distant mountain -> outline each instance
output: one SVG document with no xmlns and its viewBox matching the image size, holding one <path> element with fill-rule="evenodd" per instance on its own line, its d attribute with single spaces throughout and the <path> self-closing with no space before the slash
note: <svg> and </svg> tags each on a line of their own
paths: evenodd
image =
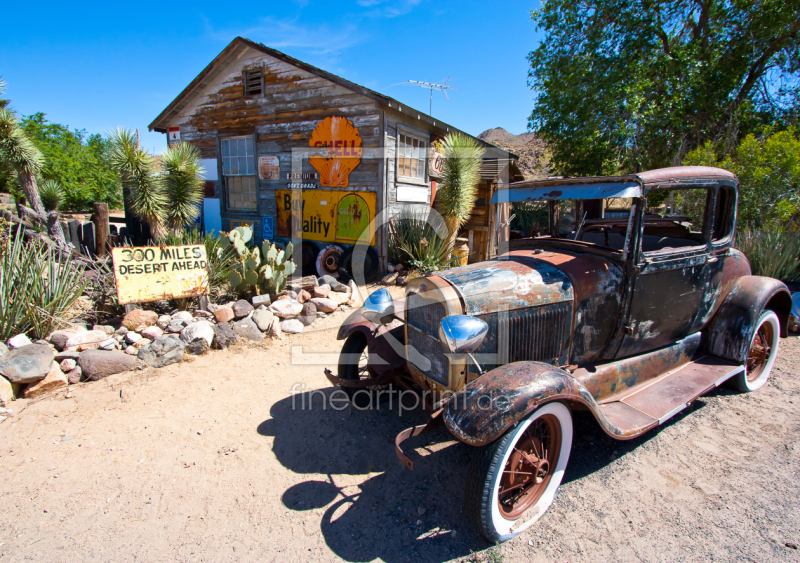
<svg viewBox="0 0 800 563">
<path fill-rule="evenodd" d="M 525 133 L 518 135 L 514 135 L 500 127 L 487 130 L 480 134 L 478 138 L 516 154 L 520 157 L 519 164 L 521 170 L 526 179 L 541 177 L 546 177 L 549 173 L 549 156 L 545 142 L 537 137 L 536 133 Z"/>
</svg>

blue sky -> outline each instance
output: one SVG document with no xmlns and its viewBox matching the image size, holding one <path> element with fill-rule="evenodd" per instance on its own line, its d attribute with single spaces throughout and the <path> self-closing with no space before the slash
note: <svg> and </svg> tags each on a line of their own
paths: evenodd
<svg viewBox="0 0 800 563">
<path fill-rule="evenodd" d="M 43 110 L 50 120 L 100 134 L 118 126 L 141 129 L 144 146 L 160 153 L 167 144 L 163 134 L 147 133 L 147 124 L 237 35 L 257 41 L 394 98 L 427 113 L 430 91 L 412 85 L 393 85 L 411 79 L 439 83 L 451 76 L 450 85 L 461 90 L 450 94 L 450 101 L 434 91 L 433 116 L 473 134 L 498 126 L 516 134 L 525 132 L 534 97 L 527 85 L 527 54 L 537 45 L 539 37 L 530 18 L 530 10 L 539 7 L 539 0 L 506 2 L 422 0 L 368 0 L 340 1 L 286 0 L 277 3 L 193 2 L 182 7 L 173 3 L 54 3 L 14 2 L 2 8 L 8 23 L 0 40 L 0 74 L 6 81 L 13 108 L 23 115 Z"/>
</svg>

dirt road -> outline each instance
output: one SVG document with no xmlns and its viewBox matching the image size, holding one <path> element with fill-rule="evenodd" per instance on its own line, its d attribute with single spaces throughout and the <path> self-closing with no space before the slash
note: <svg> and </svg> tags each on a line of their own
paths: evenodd
<svg viewBox="0 0 800 563">
<path fill-rule="evenodd" d="M 0 425 L 1 514 L 0 519 L 0 561 L 408 561 L 483 560 L 540 561 L 800 561 L 800 552 L 786 545 L 800 545 L 800 410 L 800 339 L 783 340 L 776 371 L 766 388 L 745 397 L 723 389 L 700 401 L 665 426 L 631 443 L 606 438 L 589 416 L 576 414 L 576 438 L 565 481 L 553 507 L 531 530 L 493 551 L 470 527 L 462 511 L 464 473 L 472 450 L 450 439 L 445 430 L 410 440 L 417 469 L 412 473 L 401 466 L 394 455 L 393 438 L 402 428 L 425 421 L 423 412 L 337 410 L 320 406 L 332 393 L 321 367 L 334 364 L 341 344 L 335 340 L 335 328 L 346 316 L 341 312 L 313 326 L 327 329 L 256 347 L 219 351 L 168 368 L 127 374 L 73 388 L 70 399 L 63 393 L 35 402 L 21 400 L 13 404 L 14 414 Z M 302 365 L 309 358 L 291 349 L 302 344 L 308 351 L 329 352 L 314 365 Z"/>
</svg>

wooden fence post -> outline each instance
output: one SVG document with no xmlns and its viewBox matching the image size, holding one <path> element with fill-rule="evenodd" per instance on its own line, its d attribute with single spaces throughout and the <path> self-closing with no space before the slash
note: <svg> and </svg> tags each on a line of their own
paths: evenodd
<svg viewBox="0 0 800 563">
<path fill-rule="evenodd" d="M 109 232 L 109 212 L 107 203 L 94 202 L 93 207 L 92 221 L 95 227 L 95 252 L 98 257 L 105 256 L 107 251 L 107 243 Z"/>
</svg>

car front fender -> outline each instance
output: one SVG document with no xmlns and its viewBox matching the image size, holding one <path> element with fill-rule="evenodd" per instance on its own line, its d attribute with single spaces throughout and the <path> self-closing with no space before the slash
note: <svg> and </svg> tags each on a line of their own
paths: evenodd
<svg viewBox="0 0 800 563">
<path fill-rule="evenodd" d="M 366 337 L 370 368 L 377 375 L 383 374 L 390 369 L 396 369 L 405 365 L 405 333 L 404 326 L 399 318 L 388 325 L 379 326 L 369 321 L 363 317 L 361 308 L 352 312 L 339 328 L 337 335 L 337 340 L 345 340 L 357 331 Z"/>
<path fill-rule="evenodd" d="M 788 319 L 792 305 L 791 294 L 785 284 L 773 278 L 757 276 L 743 276 L 735 282 L 724 301 L 704 332 L 708 334 L 707 353 L 739 363 L 745 362 L 756 325 L 763 310 L 769 308 L 777 313 L 780 323 L 780 336 L 785 338 L 788 334 Z"/>
<path fill-rule="evenodd" d="M 490 443 L 502 436 L 510 427 L 544 403 L 560 400 L 584 405 L 592 412 L 605 431 L 613 437 L 622 438 L 621 432 L 606 421 L 589 391 L 567 372 L 552 365 L 539 362 L 526 361 L 507 364 L 490 371 L 471 382 L 450 398 L 445 407 L 444 422 L 451 433 L 462 442 L 475 446 L 482 446 Z"/>
</svg>

